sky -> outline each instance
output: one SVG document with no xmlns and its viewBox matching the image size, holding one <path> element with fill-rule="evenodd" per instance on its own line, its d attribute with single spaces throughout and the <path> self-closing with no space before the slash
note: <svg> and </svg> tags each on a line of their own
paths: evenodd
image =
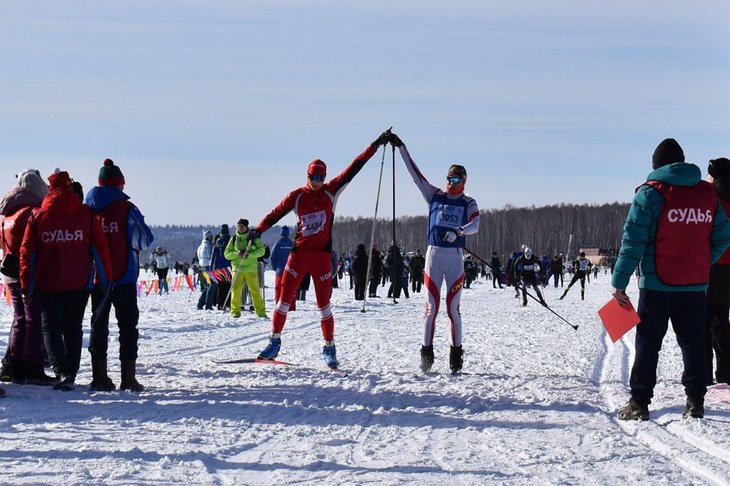
<svg viewBox="0 0 730 486">
<path fill-rule="evenodd" d="M 151 224 L 219 224 L 243 217 L 257 222 L 290 191 L 304 184 L 307 163 L 318 157 L 326 162 L 333 177 L 388 126 L 401 137 L 424 174 L 434 185 L 443 186 L 448 165 L 460 162 L 469 172 L 467 191 L 483 209 L 549 204 L 627 202 L 651 169 L 651 154 L 662 139 L 673 136 L 683 146 L 687 160 L 705 169 L 710 158 L 730 155 L 730 31 L 730 3 L 721 1 L 522 1 L 518 2 L 405 0 L 401 2 L 188 0 L 162 1 L 5 1 L 0 8 L 0 175 L 9 190 L 15 183 L 13 175 L 25 168 L 38 168 L 45 175 L 60 166 L 87 189 L 95 184 L 102 161 L 109 156 L 121 167 L 127 182 L 126 190 Z M 388 150 L 380 180 L 382 149 L 366 166 L 338 200 L 338 216 L 373 216 L 380 179 L 379 217 L 392 215 L 394 185 L 396 215 L 426 214 L 425 204 L 398 157 L 393 184 L 392 153 Z M 281 223 L 294 223 L 291 214 Z"/>
</svg>

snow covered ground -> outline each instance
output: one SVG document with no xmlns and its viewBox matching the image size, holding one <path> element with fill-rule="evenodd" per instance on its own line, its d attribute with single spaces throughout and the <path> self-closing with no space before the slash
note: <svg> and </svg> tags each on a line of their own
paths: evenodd
<svg viewBox="0 0 730 486">
<path fill-rule="evenodd" d="M 365 314 L 348 289 L 333 290 L 337 351 L 348 378 L 327 372 L 321 357 L 321 333 L 312 294 L 288 317 L 280 358 L 297 365 L 215 364 L 212 360 L 253 356 L 265 345 L 271 323 L 247 313 L 239 320 L 219 312 L 195 310 L 197 296 L 181 290 L 164 296 L 141 297 L 140 380 L 149 390 L 139 396 L 126 392 L 90 393 L 87 386 L 91 378 L 88 352 L 84 352 L 77 390 L 65 393 L 47 388 L 4 384 L 8 396 L 0 402 L 0 482 L 18 484 L 314 484 L 618 484 L 623 483 L 730 484 L 730 388 L 716 385 L 707 393 L 705 419 L 682 419 L 681 357 L 671 330 L 664 343 L 651 422 L 620 424 L 614 413 L 628 399 L 628 377 L 633 357 L 633 333 L 612 345 L 595 312 L 609 297 L 609 276 L 603 275 L 588 286 L 585 302 L 575 287 L 563 301 L 558 301 L 561 289 L 546 288 L 546 298 L 555 310 L 580 328 L 576 331 L 533 302 L 522 308 L 511 290 L 497 290 L 482 279 L 463 292 L 461 308 L 464 319 L 465 373 L 454 377 L 448 373 L 448 324 L 443 314 L 437 319 L 435 374 L 417 375 L 424 293 L 401 299 L 397 305 L 384 298 L 369 300 Z M 5 347 L 10 319 L 9 307 L 0 302 L 0 346 Z M 111 361 L 112 375 L 118 385 L 119 362 Z M 272 288 L 268 288 L 267 312 L 272 312 Z M 115 333 L 109 354 L 117 353 Z M 638 291 L 630 289 L 635 303 Z"/>
</svg>

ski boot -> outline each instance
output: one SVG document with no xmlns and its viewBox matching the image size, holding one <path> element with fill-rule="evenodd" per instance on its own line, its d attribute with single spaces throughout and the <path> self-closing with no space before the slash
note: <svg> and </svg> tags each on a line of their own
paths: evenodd
<svg viewBox="0 0 730 486">
<path fill-rule="evenodd" d="M 280 350 L 281 342 L 281 338 L 269 337 L 269 343 L 266 348 L 259 353 L 258 357 L 259 359 L 272 360 L 276 358 Z"/>
<path fill-rule="evenodd" d="M 433 345 L 429 346 L 421 346 L 421 372 L 427 373 L 431 368 L 434 362 L 434 358 Z"/>
<path fill-rule="evenodd" d="M 450 367 L 452 374 L 456 374 L 462 369 L 463 363 L 463 350 L 462 346 L 451 346 L 450 351 Z"/>
<path fill-rule="evenodd" d="M 26 384 L 30 385 L 43 386 L 51 386 L 55 384 L 56 380 L 50 376 L 46 375 L 42 364 L 36 364 L 34 365 L 28 365 L 28 371 L 26 377 Z"/>
<path fill-rule="evenodd" d="M 336 355 L 336 349 L 334 343 L 330 346 L 325 345 L 323 348 L 323 357 L 325 362 L 328 367 L 333 368 L 337 368 L 339 364 Z"/>
</svg>

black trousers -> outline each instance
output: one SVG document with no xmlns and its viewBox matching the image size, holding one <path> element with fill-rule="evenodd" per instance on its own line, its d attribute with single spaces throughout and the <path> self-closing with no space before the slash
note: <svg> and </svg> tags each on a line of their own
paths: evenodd
<svg viewBox="0 0 730 486">
<path fill-rule="evenodd" d="M 41 309 L 42 331 L 47 354 L 54 371 L 57 375 L 70 375 L 75 376 L 79 370 L 83 336 L 82 323 L 90 291 L 84 289 L 75 291 L 57 292 L 37 291 L 37 298 L 41 299 Z"/>
<path fill-rule="evenodd" d="M 641 320 L 636 329 L 635 348 L 635 358 L 630 377 L 631 397 L 639 403 L 650 404 L 657 378 L 656 373 L 660 348 L 670 320 L 682 353 L 684 368 L 681 380 L 687 396 L 704 397 L 706 393 L 706 373 L 704 347 L 705 331 L 706 299 L 705 292 L 670 292 L 641 289 L 637 310 Z"/>
<path fill-rule="evenodd" d="M 93 359 L 106 359 L 108 348 L 109 324 L 109 316 L 113 304 L 115 313 L 119 330 L 119 361 L 137 360 L 139 335 L 137 327 L 139 319 L 139 312 L 137 304 L 137 291 L 135 283 L 124 284 L 114 285 L 108 295 L 97 285 L 92 292 L 92 314 L 89 350 Z"/>
</svg>

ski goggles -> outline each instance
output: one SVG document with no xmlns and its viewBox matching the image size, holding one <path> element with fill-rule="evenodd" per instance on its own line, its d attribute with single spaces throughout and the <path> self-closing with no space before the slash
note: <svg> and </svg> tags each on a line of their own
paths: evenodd
<svg viewBox="0 0 730 486">
<path fill-rule="evenodd" d="M 316 183 L 321 182 L 323 182 L 325 178 L 325 175 L 309 174 L 308 175 L 309 180 Z"/>
<path fill-rule="evenodd" d="M 453 185 L 457 185 L 461 184 L 464 179 L 460 177 L 456 176 L 450 176 L 452 177 L 447 177 L 447 181 L 448 183 Z"/>
</svg>

